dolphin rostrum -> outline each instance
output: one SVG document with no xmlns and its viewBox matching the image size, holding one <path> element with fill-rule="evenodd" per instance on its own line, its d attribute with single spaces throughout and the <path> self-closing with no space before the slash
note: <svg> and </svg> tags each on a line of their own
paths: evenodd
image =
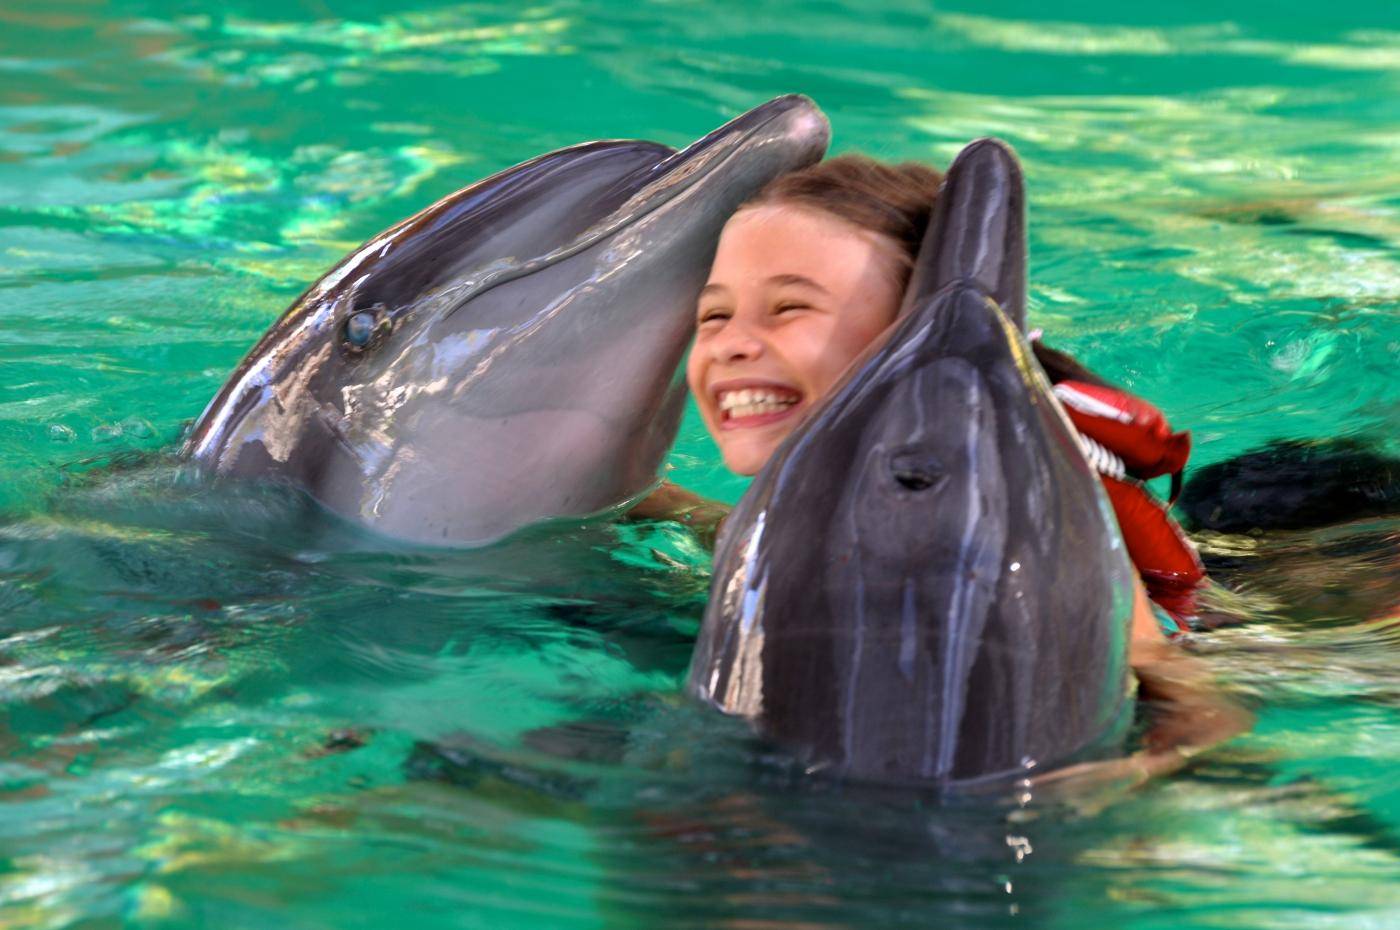
<svg viewBox="0 0 1400 930">
<path fill-rule="evenodd" d="M 1069 424 L 1013 319 L 990 296 L 1021 306 L 1026 273 L 1020 171 L 1010 150 L 994 140 L 981 140 L 965 149 L 949 170 L 898 321 L 779 448 L 728 518 L 717 551 L 710 599 L 690 669 L 689 691 L 727 712 L 748 717 L 757 730 L 811 765 L 864 780 L 960 785 L 1012 777 L 1114 748 L 1129 712 L 1127 647 L 1132 598 L 1131 569 L 1111 511 Z"/>
<path fill-rule="evenodd" d="M 456 192 L 367 242 L 308 289 L 262 337 L 207 408 L 184 448 L 187 456 L 214 474 L 278 479 L 303 488 L 332 511 L 396 537 L 424 543 L 488 543 L 537 520 L 602 512 L 647 492 L 673 440 L 685 398 L 678 368 L 693 330 L 693 308 L 724 221 L 769 179 L 820 160 L 830 137 L 826 119 L 809 99 L 789 95 L 759 106 L 678 152 L 648 141 L 591 142 L 540 156 Z"/>
</svg>

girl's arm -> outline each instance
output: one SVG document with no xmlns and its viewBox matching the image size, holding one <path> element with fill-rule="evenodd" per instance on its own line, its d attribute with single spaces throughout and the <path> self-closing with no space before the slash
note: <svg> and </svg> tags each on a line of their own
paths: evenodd
<svg viewBox="0 0 1400 930">
<path fill-rule="evenodd" d="M 1130 660 L 1139 682 L 1139 698 L 1147 703 L 1154 714 L 1154 721 L 1144 738 L 1145 747 L 1136 754 L 1149 776 L 1173 771 L 1183 766 L 1193 756 L 1248 730 L 1254 723 L 1253 715 L 1219 689 L 1208 666 L 1167 640 L 1150 606 L 1144 589 L 1137 585 Z"/>
<path fill-rule="evenodd" d="M 1253 725 L 1254 715 L 1220 690 L 1208 666 L 1167 640 L 1140 583 L 1135 582 L 1135 599 L 1129 661 L 1139 682 L 1138 697 L 1147 704 L 1154 720 L 1144 737 L 1144 748 L 1124 758 L 1073 765 L 1031 780 L 1031 790 L 1046 789 L 1052 795 L 1076 795 L 1083 791 L 1111 788 L 1132 789 L 1155 777 L 1178 771 L 1193 757 L 1247 730 Z"/>
<path fill-rule="evenodd" d="M 690 528 L 706 548 L 713 550 L 720 526 L 731 507 L 720 502 L 702 497 L 689 490 L 664 480 L 655 491 L 628 512 L 625 519 L 636 520 L 672 520 Z"/>
</svg>

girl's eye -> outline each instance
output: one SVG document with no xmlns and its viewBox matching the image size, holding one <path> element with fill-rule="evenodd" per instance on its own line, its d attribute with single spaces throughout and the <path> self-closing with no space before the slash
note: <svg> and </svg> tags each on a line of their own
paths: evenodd
<svg viewBox="0 0 1400 930">
<path fill-rule="evenodd" d="M 802 303 L 792 302 L 780 304 L 775 308 L 775 312 L 779 314 L 791 311 L 807 309 L 807 305 Z"/>
<path fill-rule="evenodd" d="M 726 311 L 718 310 L 708 310 L 703 312 L 699 315 L 698 322 L 701 325 L 715 321 L 727 320 L 730 314 Z"/>
</svg>

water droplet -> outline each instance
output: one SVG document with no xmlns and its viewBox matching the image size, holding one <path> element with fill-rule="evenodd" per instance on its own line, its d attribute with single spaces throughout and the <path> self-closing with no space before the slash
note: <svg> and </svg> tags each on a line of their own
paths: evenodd
<svg viewBox="0 0 1400 930">
<path fill-rule="evenodd" d="M 1013 852 L 1016 860 L 1019 864 L 1034 851 L 1028 838 L 1024 836 L 1009 835 L 1004 838 L 1007 845 Z M 1010 890 L 1008 881 L 1008 892 Z"/>
</svg>

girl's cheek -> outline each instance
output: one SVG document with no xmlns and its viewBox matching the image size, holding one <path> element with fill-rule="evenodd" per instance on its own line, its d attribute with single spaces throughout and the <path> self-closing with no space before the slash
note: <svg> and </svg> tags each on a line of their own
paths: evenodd
<svg viewBox="0 0 1400 930">
<path fill-rule="evenodd" d="M 692 344 L 686 365 L 686 376 L 687 386 L 698 399 L 700 395 L 699 387 L 703 379 L 703 359 L 701 342 L 698 340 Z"/>
<path fill-rule="evenodd" d="M 701 415 L 702 421 L 713 431 L 711 425 L 717 419 L 716 412 L 711 409 L 711 404 L 703 389 L 704 367 L 703 362 L 694 361 L 697 349 L 692 347 L 692 361 L 688 361 L 686 376 L 687 386 L 695 400 L 697 408 Z"/>
</svg>

